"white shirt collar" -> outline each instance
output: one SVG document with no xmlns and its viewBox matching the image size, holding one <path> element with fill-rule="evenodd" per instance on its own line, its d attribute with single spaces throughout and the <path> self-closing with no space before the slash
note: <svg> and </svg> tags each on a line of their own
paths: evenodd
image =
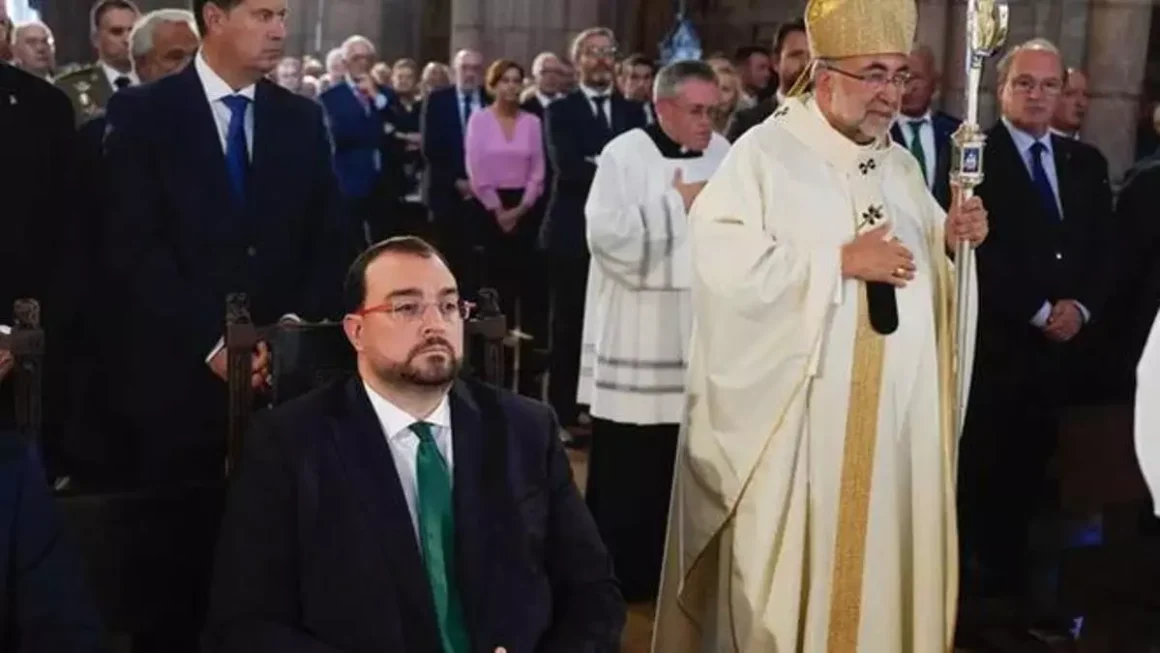
<svg viewBox="0 0 1160 653">
<path fill-rule="evenodd" d="M 603 91 L 598 90 L 580 83 L 579 88 L 589 101 L 597 97 L 602 97 L 606 98 L 610 96 L 612 92 L 611 87 Z"/>
<path fill-rule="evenodd" d="M 1079 138 L 1078 132 L 1074 133 L 1069 133 L 1056 129 L 1054 126 L 1048 129 L 1050 133 L 1065 139 L 1074 140 L 1078 140 Z"/>
<path fill-rule="evenodd" d="M 364 382 L 363 385 L 386 436 L 390 440 L 415 435 L 409 428 L 416 422 L 422 421 L 444 429 L 451 429 L 451 419 L 449 399 L 446 394 L 431 414 L 425 417 L 419 417 L 411 415 L 379 394 Z"/>
<path fill-rule="evenodd" d="M 1032 146 L 1037 142 L 1042 143 L 1045 147 L 1045 152 L 1050 156 L 1054 157 L 1053 145 L 1050 131 L 1046 132 L 1043 136 L 1036 138 L 1030 134 L 1017 128 L 1005 117 L 1001 119 L 1010 134 L 1017 149 L 1022 156 L 1026 157 Z"/>
<path fill-rule="evenodd" d="M 932 112 L 928 107 L 928 110 L 923 114 L 919 116 L 910 116 L 900 113 L 896 114 L 895 120 L 900 126 L 904 125 L 909 126 L 910 123 L 917 122 L 928 124 L 932 124 Z"/>
<path fill-rule="evenodd" d="M 121 77 L 129 77 L 132 86 L 141 83 L 134 69 L 131 69 L 129 73 L 124 73 L 114 68 L 102 60 L 98 60 L 97 64 L 102 70 L 106 77 L 111 88 L 117 90 L 115 80 Z"/>
<path fill-rule="evenodd" d="M 200 50 L 194 60 L 195 69 L 202 84 L 209 102 L 212 103 L 230 95 L 242 95 L 253 101 L 255 97 L 256 84 L 251 84 L 236 91 L 211 68 L 205 59 L 203 54 Z"/>
<path fill-rule="evenodd" d="M 540 91 L 536 90 L 536 96 L 541 105 L 546 108 L 557 98 L 554 96 L 549 96 Z"/>
</svg>

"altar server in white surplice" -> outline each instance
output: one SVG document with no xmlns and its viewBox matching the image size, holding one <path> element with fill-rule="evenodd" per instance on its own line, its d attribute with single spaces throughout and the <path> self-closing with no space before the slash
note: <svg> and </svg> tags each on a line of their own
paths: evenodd
<svg viewBox="0 0 1160 653">
<path fill-rule="evenodd" d="M 666 557 L 653 643 L 654 653 L 945 653 L 952 648 L 958 572 L 954 501 L 956 440 L 952 423 L 953 273 L 947 253 L 962 239 L 978 244 L 987 234 L 986 212 L 977 198 L 953 207 L 948 217 L 929 193 L 914 157 L 887 134 L 900 104 L 917 17 L 915 0 L 809 0 L 805 18 L 813 62 L 807 74 L 813 90 L 788 99 L 770 118 L 741 137 L 699 197 L 690 216 L 694 326 L 687 384 L 688 409 L 678 454 Z"/>
<path fill-rule="evenodd" d="M 1160 518 L 1160 404 L 1156 400 L 1160 395 L 1160 315 L 1157 315 L 1138 365 L 1134 427 L 1136 447 L 1139 463 L 1145 479 L 1152 493 L 1154 512 Z"/>
<path fill-rule="evenodd" d="M 713 69 L 701 61 L 684 61 L 662 69 L 654 82 L 657 123 L 627 132 L 610 142 L 601 154 L 586 207 L 587 238 L 593 261 L 588 278 L 578 402 L 589 405 L 593 422 L 586 499 L 611 555 L 624 597 L 631 602 L 654 600 L 658 587 L 678 430 L 684 410 L 684 383 L 692 316 L 690 301 L 691 264 L 687 235 L 687 210 L 728 152 L 729 142 L 713 132 L 710 114 L 720 97 Z"/>
</svg>

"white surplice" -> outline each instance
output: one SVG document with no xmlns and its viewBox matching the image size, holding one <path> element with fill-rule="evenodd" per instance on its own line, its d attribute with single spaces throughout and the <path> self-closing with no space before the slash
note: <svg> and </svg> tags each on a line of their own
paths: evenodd
<svg viewBox="0 0 1160 653">
<path fill-rule="evenodd" d="M 623 133 L 608 144 L 602 152 L 586 206 L 586 232 L 592 258 L 587 287 L 577 402 L 588 405 L 591 416 L 625 424 L 679 424 L 684 413 L 684 387 L 692 318 L 690 288 L 692 275 L 687 231 L 687 218 L 683 200 L 673 185 L 675 172 L 680 169 L 686 184 L 709 179 L 731 147 L 727 141 L 715 133 L 708 148 L 699 156 L 680 155 L 680 149 L 656 125 Z"/>
<path fill-rule="evenodd" d="M 944 250 L 944 213 L 928 192 L 917 164 L 905 149 L 887 141 L 863 148 L 831 128 L 814 104 L 794 98 L 739 140 L 694 206 L 691 217 L 694 323 L 688 384 L 688 413 L 683 424 L 653 647 L 654 653 L 932 653 L 949 650 L 953 630 L 958 567 L 953 493 L 956 442 L 951 423 L 953 272 Z M 840 250 L 855 234 L 885 222 L 915 257 L 917 278 L 896 293 L 899 329 L 879 341 L 880 381 L 873 389 L 872 451 L 865 458 L 844 460 L 849 415 L 864 414 L 867 406 L 852 404 L 854 367 L 863 351 L 854 347 L 864 284 L 841 276 Z M 862 547 L 858 591 L 849 591 L 850 574 L 842 582 L 849 604 L 830 601 L 840 593 L 834 570 L 842 562 L 835 551 L 840 532 Z M 865 510 L 861 523 L 841 522 L 847 467 L 863 469 Z M 842 646 L 829 641 L 832 615 L 856 613 Z"/>
<path fill-rule="evenodd" d="M 1137 367 L 1137 383 L 1134 428 L 1134 433 L 1137 455 L 1142 472 L 1153 497 L 1154 512 L 1160 518 L 1160 403 L 1156 402 L 1160 394 L 1160 315 L 1157 315 Z"/>
</svg>

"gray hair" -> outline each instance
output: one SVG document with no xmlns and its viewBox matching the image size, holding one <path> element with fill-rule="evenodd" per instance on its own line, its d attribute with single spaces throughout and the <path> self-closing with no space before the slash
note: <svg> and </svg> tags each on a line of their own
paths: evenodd
<svg viewBox="0 0 1160 653">
<path fill-rule="evenodd" d="M 533 61 L 532 68 L 532 76 L 537 79 L 541 74 L 543 68 L 550 59 L 559 59 L 555 53 L 549 51 L 545 51 L 537 55 Z"/>
<path fill-rule="evenodd" d="M 38 20 L 32 20 L 19 23 L 14 26 L 11 33 L 11 39 L 14 44 L 24 32 L 33 27 L 42 29 L 45 33 L 48 41 L 52 44 L 55 40 L 54 33 L 48 25 Z"/>
<path fill-rule="evenodd" d="M 328 71 L 335 61 L 344 61 L 344 51 L 340 48 L 334 48 L 328 52 L 325 58 L 325 64 L 324 66 Z"/>
<path fill-rule="evenodd" d="M 1059 59 L 1061 69 L 1066 82 L 1066 68 L 1063 64 L 1061 52 L 1055 44 L 1046 38 L 1037 37 L 1017 45 L 1007 52 L 999 61 L 997 65 L 997 88 L 1002 89 L 1006 84 L 1012 63 L 1016 55 L 1025 51 L 1038 51 L 1052 53 Z"/>
<path fill-rule="evenodd" d="M 718 78 L 711 65 L 703 61 L 695 60 L 683 60 L 666 65 L 657 74 L 654 83 L 653 94 L 654 100 L 658 101 L 675 97 L 679 94 L 681 85 L 690 80 L 698 80 L 717 85 Z"/>
<path fill-rule="evenodd" d="M 341 52 L 344 61 L 349 60 L 350 50 L 353 46 L 360 44 L 369 47 L 372 52 L 376 52 L 376 49 L 372 41 L 365 37 L 360 35 L 353 35 L 346 39 L 342 44 L 339 49 Z"/>
<path fill-rule="evenodd" d="M 572 61 L 577 61 L 586 42 L 592 37 L 602 36 L 615 43 L 616 39 L 615 34 L 612 30 L 606 27 L 591 27 L 580 32 L 573 40 L 569 48 L 570 56 Z"/>
<path fill-rule="evenodd" d="M 130 34 L 130 45 L 132 57 L 136 58 L 144 56 L 154 49 L 154 33 L 160 25 L 168 23 L 183 23 L 187 24 L 195 36 L 199 34 L 194 14 L 189 11 L 177 9 L 160 9 L 146 14 L 138 19 L 134 25 Z"/>
</svg>

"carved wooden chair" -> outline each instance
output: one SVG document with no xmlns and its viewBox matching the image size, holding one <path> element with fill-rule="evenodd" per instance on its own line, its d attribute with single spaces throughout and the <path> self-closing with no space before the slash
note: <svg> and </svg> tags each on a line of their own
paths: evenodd
<svg viewBox="0 0 1160 653">
<path fill-rule="evenodd" d="M 227 298 L 226 325 L 226 343 L 229 366 L 229 398 L 228 469 L 233 469 L 241 453 L 242 441 L 256 405 L 252 383 L 252 352 L 259 341 L 268 343 L 271 353 L 270 393 L 256 404 L 276 406 L 321 386 L 354 373 L 356 368 L 355 356 L 339 322 L 307 323 L 284 322 L 260 327 L 253 324 L 245 294 L 232 294 Z M 480 290 L 480 304 L 476 313 L 465 325 L 464 374 L 478 377 L 493 385 L 503 385 L 506 350 L 516 345 L 509 339 L 506 317 L 500 312 L 496 292 L 490 289 Z"/>
</svg>

